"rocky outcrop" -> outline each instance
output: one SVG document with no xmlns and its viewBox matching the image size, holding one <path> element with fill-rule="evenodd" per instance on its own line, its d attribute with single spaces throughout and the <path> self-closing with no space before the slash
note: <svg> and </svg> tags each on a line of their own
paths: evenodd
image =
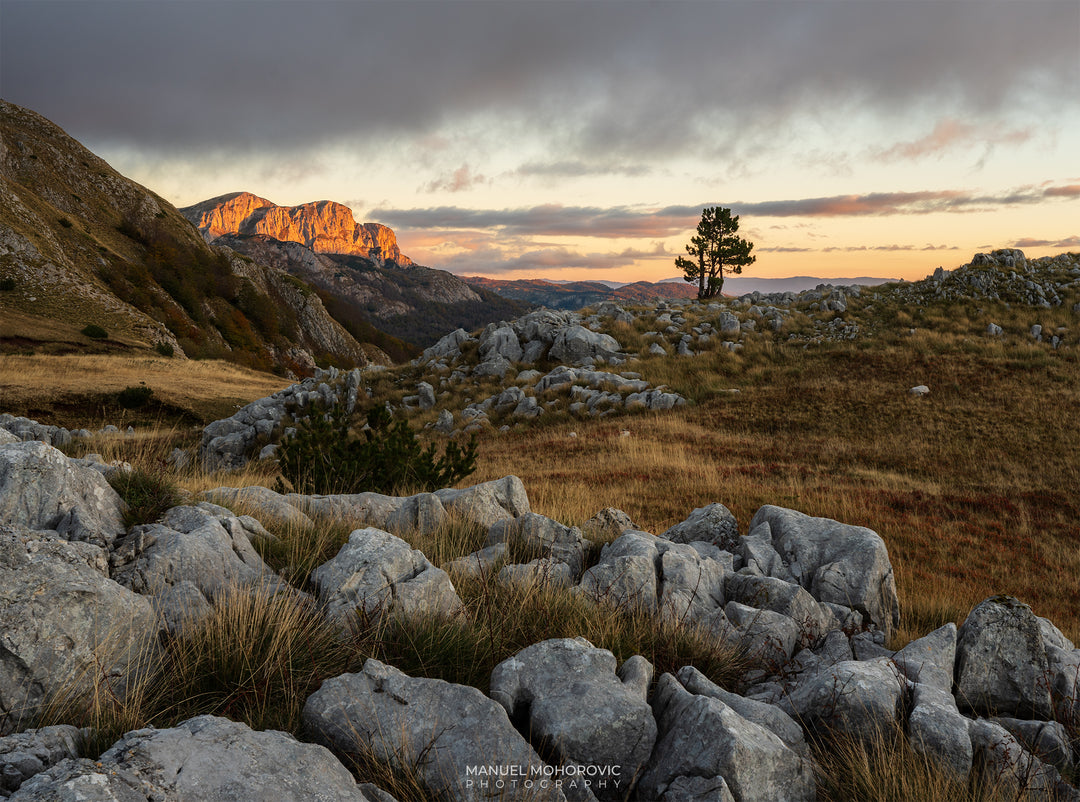
<svg viewBox="0 0 1080 802">
<path fill-rule="evenodd" d="M 539 756 L 511 724 L 504 709 L 477 689 L 434 679 L 414 678 L 371 658 L 360 673 L 347 674 L 328 680 L 308 699 L 303 712 L 304 724 L 315 740 L 345 754 L 369 754 L 399 769 L 415 769 L 434 795 L 467 802 L 489 799 L 495 788 L 534 793 L 529 799 L 558 801 L 566 798 L 550 779 Z"/>
<path fill-rule="evenodd" d="M 280 241 L 300 243 L 317 253 L 354 254 L 379 263 L 392 262 L 403 267 L 414 263 L 400 252 L 394 232 L 387 227 L 374 223 L 357 224 L 351 209 L 343 204 L 325 200 L 289 207 L 283 207 L 247 192 L 238 192 L 217 197 L 180 210 L 199 230 L 209 244 L 226 234 L 265 235 Z"/>
<path fill-rule="evenodd" d="M 271 799 L 287 802 L 382 802 L 378 796 L 367 796 L 344 765 L 322 746 L 300 742 L 284 732 L 252 730 L 243 724 L 205 714 L 168 729 L 138 729 L 126 734 L 95 761 L 76 758 L 65 760 L 24 783 L 12 799 L 17 802 L 74 799 L 96 802 L 154 799 L 168 802 L 191 799 L 203 802 L 260 802 Z"/>
</svg>

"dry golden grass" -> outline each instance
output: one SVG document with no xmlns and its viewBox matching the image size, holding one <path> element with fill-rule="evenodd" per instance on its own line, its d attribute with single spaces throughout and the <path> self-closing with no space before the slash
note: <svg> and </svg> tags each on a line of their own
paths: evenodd
<svg viewBox="0 0 1080 802">
<path fill-rule="evenodd" d="M 154 391 L 153 400 L 195 420 L 209 420 L 230 415 L 240 406 L 288 386 L 288 380 L 226 362 L 214 360 L 201 361 L 150 356 L 86 355 L 34 355 L 0 354 L 0 404 L 5 412 L 27 415 L 43 422 L 96 429 L 105 424 L 120 425 L 117 408 L 107 397 L 128 387 L 144 384 Z"/>
</svg>

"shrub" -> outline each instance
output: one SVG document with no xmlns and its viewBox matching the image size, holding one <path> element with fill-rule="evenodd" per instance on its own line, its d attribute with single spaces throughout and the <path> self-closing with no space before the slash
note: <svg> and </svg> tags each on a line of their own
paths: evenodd
<svg viewBox="0 0 1080 802">
<path fill-rule="evenodd" d="M 95 339 L 104 339 L 109 336 L 107 331 L 101 327 L 95 324 L 89 324 L 81 330 L 81 333 L 90 338 Z"/>
<path fill-rule="evenodd" d="M 163 356 L 168 357 L 172 357 L 175 352 L 174 347 L 169 343 L 165 341 L 160 341 L 155 344 L 154 349 Z"/>
<path fill-rule="evenodd" d="M 154 392 L 151 388 L 144 385 L 137 386 L 129 386 L 118 392 L 117 396 L 117 400 L 120 405 L 126 409 L 137 409 L 146 406 Z"/>
<path fill-rule="evenodd" d="M 169 509 L 181 503 L 181 498 L 175 485 L 160 473 L 136 469 L 129 471 L 116 471 L 109 479 L 110 484 L 127 504 L 128 508 L 124 515 L 124 523 L 126 527 L 155 522 Z"/>
<path fill-rule="evenodd" d="M 315 408 L 307 420 L 300 422 L 296 434 L 282 442 L 277 454 L 283 476 L 301 493 L 355 493 L 369 491 L 391 493 L 405 488 L 431 490 L 448 486 L 475 471 L 476 450 L 475 437 L 463 448 L 454 442 L 448 442 L 442 456 L 437 456 L 435 444 L 423 448 L 406 420 L 392 421 L 391 414 L 382 406 L 375 407 L 367 413 L 367 426 L 359 437 L 352 431 L 350 416 L 338 405 L 324 413 Z"/>
<path fill-rule="evenodd" d="M 13 291 L 16 286 L 16 281 L 12 278 L 6 278 L 1 280 L 0 281 L 0 291 Z"/>
<path fill-rule="evenodd" d="M 66 217 L 61 217 L 58 221 L 62 227 L 69 228 L 73 227 L 73 223 Z"/>
</svg>

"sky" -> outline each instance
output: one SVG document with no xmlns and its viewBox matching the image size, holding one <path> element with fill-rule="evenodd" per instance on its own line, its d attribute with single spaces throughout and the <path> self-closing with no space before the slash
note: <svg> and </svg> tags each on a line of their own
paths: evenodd
<svg viewBox="0 0 1080 802">
<path fill-rule="evenodd" d="M 1080 0 L 356 0 L 0 0 L 0 96 L 46 116 L 126 175 L 181 207 L 229 192 L 249 191 L 284 206 L 329 198 L 350 205 L 358 219 L 392 226 L 403 252 L 423 264 L 464 275 L 571 280 L 654 281 L 679 275 L 675 265 L 706 206 L 731 207 L 758 259 L 743 275 L 920 278 L 940 266 L 955 268 L 980 251 L 1019 246 L 1031 257 L 1080 249 Z"/>
</svg>

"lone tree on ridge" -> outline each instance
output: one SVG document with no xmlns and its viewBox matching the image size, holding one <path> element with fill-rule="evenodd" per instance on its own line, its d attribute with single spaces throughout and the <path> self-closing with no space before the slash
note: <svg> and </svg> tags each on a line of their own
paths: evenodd
<svg viewBox="0 0 1080 802">
<path fill-rule="evenodd" d="M 754 244 L 736 236 L 739 225 L 739 215 L 732 217 L 730 208 L 708 207 L 703 210 L 696 234 L 686 246 L 687 253 L 696 260 L 680 256 L 676 258 L 676 267 L 683 271 L 685 281 L 698 283 L 698 300 L 713 298 L 721 292 L 725 273 L 740 274 L 743 267 L 755 263 L 756 256 L 750 254 Z"/>
</svg>

